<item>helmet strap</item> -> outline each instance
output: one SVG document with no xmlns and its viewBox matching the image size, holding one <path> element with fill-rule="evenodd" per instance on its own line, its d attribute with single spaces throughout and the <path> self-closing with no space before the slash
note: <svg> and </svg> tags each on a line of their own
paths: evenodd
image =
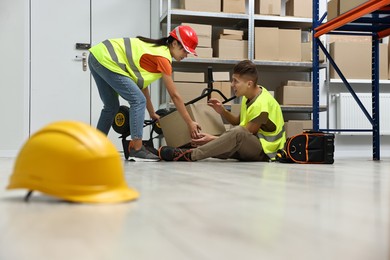
<svg viewBox="0 0 390 260">
<path fill-rule="evenodd" d="M 28 202 L 33 192 L 33 190 L 29 190 L 26 195 L 24 199 L 25 202 Z"/>
</svg>

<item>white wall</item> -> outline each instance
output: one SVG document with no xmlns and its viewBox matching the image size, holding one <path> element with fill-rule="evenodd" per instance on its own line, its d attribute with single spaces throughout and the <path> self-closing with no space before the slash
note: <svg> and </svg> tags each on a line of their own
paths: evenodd
<svg viewBox="0 0 390 260">
<path fill-rule="evenodd" d="M 29 125 L 28 117 L 29 105 L 29 93 L 28 91 L 29 77 L 29 16 L 28 1 L 18 0 L 0 0 L 0 33 L 1 37 L 0 46 L 0 56 L 2 61 L 0 63 L 0 120 L 1 124 L 0 131 L 0 157 L 9 156 L 15 156 L 19 148 L 28 137 Z"/>
</svg>

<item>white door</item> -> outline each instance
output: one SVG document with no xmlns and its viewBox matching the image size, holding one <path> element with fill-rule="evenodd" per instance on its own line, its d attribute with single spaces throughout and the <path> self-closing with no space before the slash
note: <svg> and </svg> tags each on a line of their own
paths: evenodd
<svg viewBox="0 0 390 260">
<path fill-rule="evenodd" d="M 139 35 L 147 37 L 150 37 L 150 23 L 151 1 L 139 0 L 92 0 L 92 17 L 91 21 L 92 35 L 92 45 L 96 44 L 106 39 L 114 38 L 135 37 Z M 92 78 L 92 125 L 96 126 L 103 106 L 98 93 L 94 80 Z M 120 135 L 111 129 L 108 138 L 117 146 L 118 150 L 122 150 L 122 146 L 119 137 Z M 125 100 L 120 99 L 121 104 L 128 106 L 130 105 Z M 144 137 L 149 138 L 148 134 L 146 133 L 149 129 L 145 129 Z M 145 116 L 148 117 L 147 111 Z M 159 108 L 155 107 L 156 111 Z"/>
<path fill-rule="evenodd" d="M 74 120 L 86 122 L 95 127 L 103 105 L 98 94 L 94 80 L 90 76 L 90 70 L 83 71 L 82 60 L 75 57 L 80 56 L 84 53 L 89 54 L 87 50 L 76 50 L 76 43 L 89 43 L 96 44 L 108 38 L 135 37 L 139 35 L 150 37 L 150 19 L 151 5 L 150 1 L 128 0 L 72 0 L 64 1 L 42 0 L 31 0 L 31 130 L 31 134 L 48 123 L 59 120 Z M 109 137 L 121 151 L 121 145 L 118 134 L 111 130 Z M 122 104 L 129 106 L 125 101 L 121 100 Z"/>
<path fill-rule="evenodd" d="M 89 70 L 83 71 L 83 60 L 75 57 L 88 54 L 88 50 L 76 50 L 76 43 L 90 43 L 90 0 L 70 0 L 64 1 L 42 0 L 31 0 L 31 82 L 30 134 L 51 122 L 61 120 L 75 120 L 84 122 L 89 124 L 91 120 L 90 111 L 91 104 L 90 75 Z"/>
</svg>

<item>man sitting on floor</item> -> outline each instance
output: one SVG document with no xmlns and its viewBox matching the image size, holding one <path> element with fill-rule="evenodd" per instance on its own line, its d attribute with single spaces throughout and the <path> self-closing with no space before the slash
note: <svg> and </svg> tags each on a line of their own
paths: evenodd
<svg viewBox="0 0 390 260">
<path fill-rule="evenodd" d="M 242 161 L 268 161 L 275 158 L 276 153 L 278 149 L 283 149 L 286 140 L 283 115 L 279 104 L 269 92 L 263 87 L 257 85 L 258 77 L 257 69 L 255 64 L 248 60 L 244 60 L 234 66 L 231 85 L 237 97 L 242 97 L 240 116 L 234 116 L 231 112 L 227 111 L 219 100 L 211 98 L 207 104 L 211 107 L 231 124 L 236 126 L 218 137 L 205 133 L 200 133 L 200 138 L 191 140 L 194 148 L 188 149 L 177 148 L 166 146 L 160 147 L 158 152 L 161 160 L 170 161 L 196 161 L 211 157 L 223 159 L 233 158 Z"/>
</svg>

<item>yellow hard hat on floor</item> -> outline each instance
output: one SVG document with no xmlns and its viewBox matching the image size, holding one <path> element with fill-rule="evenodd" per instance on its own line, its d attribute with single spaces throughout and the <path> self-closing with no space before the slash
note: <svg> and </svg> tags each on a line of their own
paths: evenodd
<svg viewBox="0 0 390 260">
<path fill-rule="evenodd" d="M 104 134 L 88 125 L 80 122 L 68 121 L 51 123 L 34 134 L 24 145 L 19 153 L 15 163 L 13 173 L 10 178 L 10 182 L 7 189 L 25 188 L 31 191 L 38 191 L 73 202 L 108 203 L 128 201 L 140 197 L 137 191 L 128 187 L 124 178 L 123 162 L 115 147 Z"/>
</svg>

